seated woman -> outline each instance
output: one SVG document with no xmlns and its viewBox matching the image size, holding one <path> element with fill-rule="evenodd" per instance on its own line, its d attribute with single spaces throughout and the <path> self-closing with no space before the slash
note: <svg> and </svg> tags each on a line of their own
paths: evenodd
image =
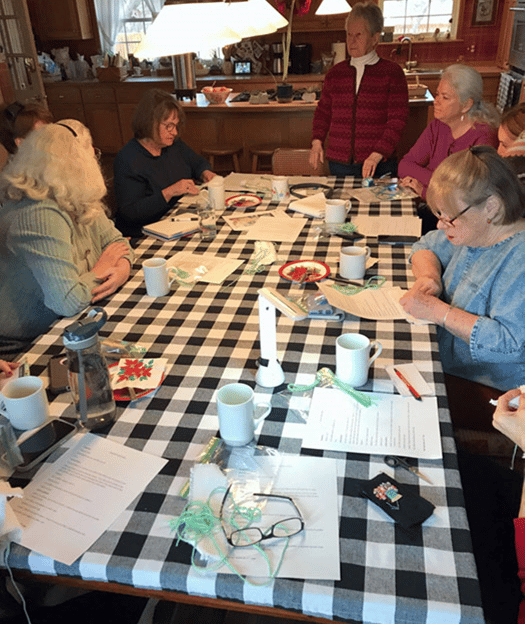
<svg viewBox="0 0 525 624">
<path fill-rule="evenodd" d="M 129 277 L 133 255 L 130 246 L 106 215 L 102 199 L 106 193 L 104 181 L 87 128 L 77 120 L 64 120 L 58 123 L 47 125 L 29 134 L 2 173 L 0 219 L 0 355 L 19 352 L 32 340 L 47 330 L 57 318 L 74 315 L 117 290 Z"/>
<path fill-rule="evenodd" d="M 126 236 L 142 236 L 141 226 L 160 220 L 178 200 L 183 195 L 187 193 L 194 195 L 199 194 L 194 180 L 208 181 L 215 176 L 206 160 L 195 152 L 178 137 L 180 127 L 184 121 L 184 113 L 182 107 L 172 95 L 159 89 L 152 89 L 144 94 L 134 112 L 132 123 L 134 136 L 119 152 L 114 161 L 114 183 L 117 206 L 116 225 Z"/>
<path fill-rule="evenodd" d="M 50 111 L 40 103 L 34 102 L 23 104 L 15 102 L 2 108 L 0 112 L 0 142 L 6 151 L 1 159 L 0 169 L 5 166 L 9 155 L 15 154 L 22 140 L 33 130 L 45 125 L 53 122 L 53 117 Z"/>
<path fill-rule="evenodd" d="M 503 114 L 498 132 L 499 145 L 498 148 L 498 154 L 507 159 L 509 163 L 517 173 L 522 182 L 525 180 L 525 103 L 521 103 L 508 110 Z"/>
<path fill-rule="evenodd" d="M 438 86 L 434 104 L 434 119 L 423 132 L 412 148 L 399 163 L 398 172 L 401 185 L 411 188 L 425 200 L 428 185 L 433 172 L 446 157 L 475 145 L 489 145 L 494 147 L 498 145 L 497 132 L 499 117 L 493 105 L 482 100 L 483 88 L 482 77 L 476 69 L 460 64 L 456 64 L 448 67 L 444 72 Z"/>
<path fill-rule="evenodd" d="M 438 230 L 430 232 L 414 245 L 411 260 L 416 284 L 399 300 L 406 312 L 437 324 L 440 355 L 445 372 L 505 391 L 525 381 L 525 324 L 523 320 L 523 292 L 525 288 L 525 189 L 507 163 L 489 146 L 475 146 L 447 158 L 438 166 L 431 179 L 427 194 L 429 205 L 438 220 Z"/>
</svg>

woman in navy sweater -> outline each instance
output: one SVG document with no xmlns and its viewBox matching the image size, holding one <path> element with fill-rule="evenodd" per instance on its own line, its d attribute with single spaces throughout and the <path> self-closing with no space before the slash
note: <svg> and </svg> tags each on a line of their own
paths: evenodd
<svg viewBox="0 0 525 624">
<path fill-rule="evenodd" d="M 114 183 L 117 206 L 116 225 L 124 235 L 134 237 L 142 235 L 142 226 L 158 221 L 165 215 L 181 196 L 187 193 L 194 195 L 199 194 L 194 180 L 208 181 L 215 176 L 206 159 L 196 153 L 179 138 L 179 130 L 184 121 L 183 109 L 174 97 L 167 92 L 157 89 L 152 89 L 144 94 L 137 106 L 132 121 L 133 137 L 119 152 L 114 161 Z"/>
</svg>

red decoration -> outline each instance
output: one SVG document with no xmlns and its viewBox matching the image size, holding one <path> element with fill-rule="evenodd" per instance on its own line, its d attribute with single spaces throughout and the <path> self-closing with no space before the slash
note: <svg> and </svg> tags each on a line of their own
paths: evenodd
<svg viewBox="0 0 525 624">
<path fill-rule="evenodd" d="M 308 13 L 311 5 L 311 0 L 295 0 L 293 12 L 294 15 L 303 15 Z M 286 0 L 281 2 L 277 0 L 276 4 L 278 11 L 284 16 L 288 18 L 291 6 L 291 2 Z"/>
</svg>

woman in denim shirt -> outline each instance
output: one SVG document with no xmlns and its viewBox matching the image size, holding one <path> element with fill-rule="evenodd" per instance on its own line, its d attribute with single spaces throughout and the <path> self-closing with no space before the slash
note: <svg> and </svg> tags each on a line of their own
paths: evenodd
<svg viewBox="0 0 525 624">
<path fill-rule="evenodd" d="M 405 310 L 417 318 L 437 323 L 440 354 L 445 372 L 504 390 L 516 387 L 525 381 L 525 220 L 525 190 L 510 167 L 490 146 L 476 146 L 450 156 L 440 164 L 432 176 L 427 195 L 429 205 L 438 220 L 438 230 L 428 233 L 415 244 L 411 257 L 412 267 L 416 282 L 400 301 Z"/>
</svg>

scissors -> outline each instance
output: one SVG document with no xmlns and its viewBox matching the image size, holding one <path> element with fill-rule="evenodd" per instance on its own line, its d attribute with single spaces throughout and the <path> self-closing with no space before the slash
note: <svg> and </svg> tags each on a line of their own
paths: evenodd
<svg viewBox="0 0 525 624">
<path fill-rule="evenodd" d="M 401 467 L 411 472 L 420 478 L 431 484 L 433 483 L 428 477 L 419 471 L 416 467 L 411 465 L 403 459 L 399 457 L 391 455 L 384 456 L 384 461 L 388 466 L 393 467 Z"/>
</svg>

